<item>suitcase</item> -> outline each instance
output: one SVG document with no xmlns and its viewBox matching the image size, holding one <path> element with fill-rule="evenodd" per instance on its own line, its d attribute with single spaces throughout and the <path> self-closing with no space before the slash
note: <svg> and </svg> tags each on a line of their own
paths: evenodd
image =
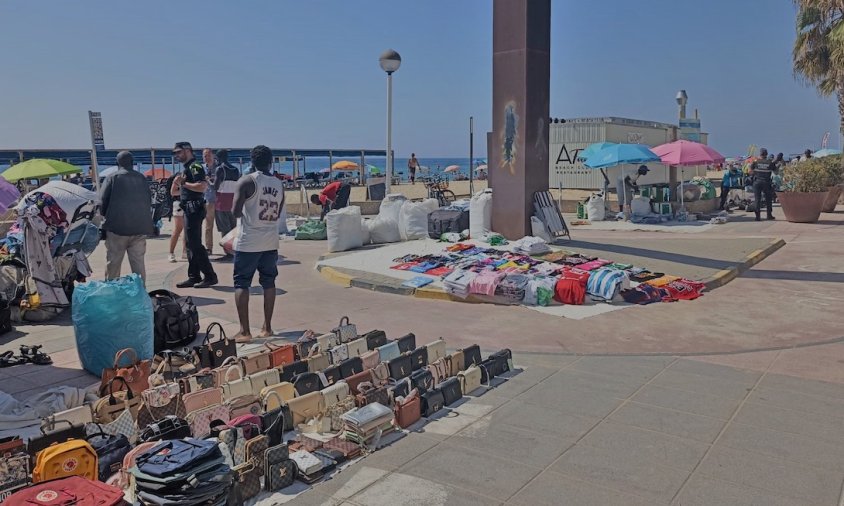
<svg viewBox="0 0 844 506">
<path fill-rule="evenodd" d="M 460 233 L 469 228 L 469 210 L 467 209 L 462 211 L 442 209 L 438 209 L 430 213 L 428 217 L 428 233 L 430 238 L 436 239 L 440 239 L 442 234 L 451 232 Z"/>
</svg>

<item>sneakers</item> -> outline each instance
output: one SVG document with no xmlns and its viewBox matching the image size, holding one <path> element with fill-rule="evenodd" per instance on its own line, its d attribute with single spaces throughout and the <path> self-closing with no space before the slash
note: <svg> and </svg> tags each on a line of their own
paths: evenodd
<svg viewBox="0 0 844 506">
<path fill-rule="evenodd" d="M 215 275 L 213 278 L 207 278 L 204 280 L 192 286 L 195 288 L 207 288 L 218 284 L 218 279 Z"/>
<path fill-rule="evenodd" d="M 182 282 L 176 284 L 177 289 L 178 288 L 191 288 L 203 282 L 202 280 L 198 280 L 192 279 L 188 279 Z"/>
<path fill-rule="evenodd" d="M 767 216 L 767 220 L 773 220 L 777 219 L 772 215 L 768 215 L 770 216 Z"/>
<path fill-rule="evenodd" d="M 171 253 L 170 255 L 169 253 L 168 259 L 170 263 L 176 263 L 177 260 L 176 259 L 175 255 Z"/>
</svg>

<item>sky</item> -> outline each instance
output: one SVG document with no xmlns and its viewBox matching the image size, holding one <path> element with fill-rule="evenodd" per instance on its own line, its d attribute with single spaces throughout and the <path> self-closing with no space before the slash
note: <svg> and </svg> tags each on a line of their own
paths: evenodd
<svg viewBox="0 0 844 506">
<path fill-rule="evenodd" d="M 261 143 L 280 148 L 384 148 L 386 144 L 386 77 L 377 62 L 382 51 L 392 47 L 402 55 L 402 66 L 394 75 L 393 146 L 397 156 L 469 156 L 468 117 L 475 116 L 475 153 L 485 153 L 485 133 L 491 128 L 492 0 L 254 0 L 239 2 L 220 0 L 171 0 L 62 2 L 42 0 L 3 0 L 0 4 L 2 51 L 0 81 L 0 148 L 83 148 L 90 145 L 87 110 L 102 111 L 107 148 L 162 146 L 187 139 L 197 146 L 247 147 Z M 697 107 L 711 144 L 727 156 L 743 154 L 750 143 L 789 153 L 819 147 L 825 132 L 833 132 L 829 147 L 839 147 L 837 104 L 794 79 L 791 69 L 795 9 L 789 0 L 639 0 L 552 0 L 551 117 L 616 116 L 675 123 L 677 90 L 687 89 L 690 113 Z"/>
</svg>

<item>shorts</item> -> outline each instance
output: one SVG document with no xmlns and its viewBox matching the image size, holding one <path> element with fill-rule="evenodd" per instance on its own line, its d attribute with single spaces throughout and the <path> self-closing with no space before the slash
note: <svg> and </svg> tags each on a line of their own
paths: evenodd
<svg viewBox="0 0 844 506">
<path fill-rule="evenodd" d="M 255 252 L 245 252 L 235 251 L 234 256 L 234 271 L 233 275 L 234 285 L 235 289 L 249 289 L 256 270 L 259 272 L 259 283 L 262 288 L 267 289 L 275 288 L 275 280 L 278 274 L 277 262 L 278 260 L 278 250 L 273 251 Z"/>
<path fill-rule="evenodd" d="M 181 206 L 181 205 L 180 201 L 176 200 L 173 201 L 172 212 L 172 216 L 175 217 L 182 217 L 184 216 L 184 212 Z"/>
</svg>

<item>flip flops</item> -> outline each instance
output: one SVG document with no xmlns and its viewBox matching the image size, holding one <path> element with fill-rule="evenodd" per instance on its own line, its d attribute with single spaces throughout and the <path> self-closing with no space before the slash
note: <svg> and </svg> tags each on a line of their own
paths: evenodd
<svg viewBox="0 0 844 506">
<path fill-rule="evenodd" d="M 7 351 L 0 353 L 0 368 L 9 367 L 29 363 L 37 365 L 48 365 L 52 364 L 52 359 L 46 354 L 40 351 L 42 345 L 31 346 L 21 345 L 19 356 L 15 356 L 13 351 Z"/>
</svg>

